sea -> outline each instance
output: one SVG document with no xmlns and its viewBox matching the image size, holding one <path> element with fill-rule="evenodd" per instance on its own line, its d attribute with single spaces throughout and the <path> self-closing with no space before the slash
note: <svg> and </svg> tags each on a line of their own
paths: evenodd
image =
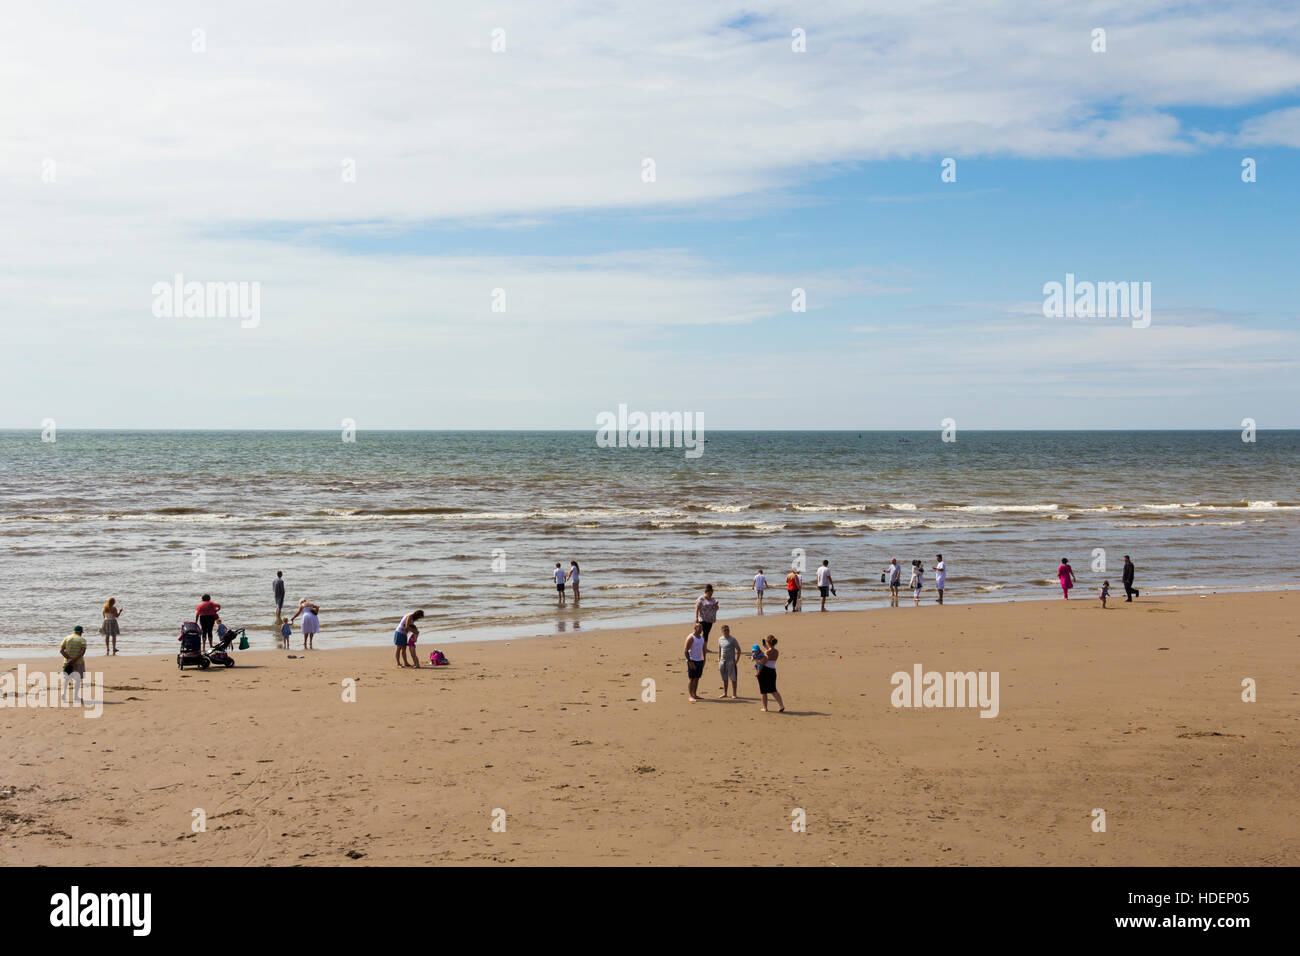
<svg viewBox="0 0 1300 956">
<path fill-rule="evenodd" d="M 275 647 L 272 578 L 282 570 L 291 609 L 303 598 L 321 605 L 318 646 L 391 646 L 392 630 L 403 613 L 423 608 L 422 651 L 470 639 L 502 639 L 691 620 L 694 600 L 707 582 L 716 588 L 722 620 L 753 617 L 753 575 L 762 568 L 771 583 L 765 626 L 779 627 L 786 570 L 801 566 L 812 594 L 816 566 L 828 559 L 837 590 L 832 608 L 888 608 L 879 575 L 892 556 L 906 567 L 919 558 L 927 569 L 923 604 L 933 603 L 933 559 L 942 552 L 948 570 L 946 603 L 1060 598 L 1054 571 L 1063 556 L 1077 569 L 1076 598 L 1092 599 L 1104 579 L 1118 592 L 1123 555 L 1132 555 L 1142 595 L 1296 588 L 1300 583 L 1299 431 L 1259 431 L 1247 442 L 1239 431 L 961 431 L 949 442 L 937 431 L 721 431 L 709 433 L 698 458 L 678 448 L 601 447 L 593 431 L 68 431 L 0 431 L 0 656 L 53 652 L 75 623 L 84 625 L 96 653 L 102 603 L 114 596 L 123 609 L 121 653 L 173 653 L 179 628 L 204 592 L 220 603 L 225 624 L 246 628 L 251 647 Z M 557 609 L 552 571 L 575 560 L 581 568 L 581 602 Z"/>
</svg>

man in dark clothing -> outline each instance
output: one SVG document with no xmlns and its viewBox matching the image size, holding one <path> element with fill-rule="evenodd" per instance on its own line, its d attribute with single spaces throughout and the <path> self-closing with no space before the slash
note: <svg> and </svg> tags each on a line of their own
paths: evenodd
<svg viewBox="0 0 1300 956">
<path fill-rule="evenodd" d="M 1135 568 L 1131 560 L 1129 555 L 1125 555 L 1122 573 L 1122 582 L 1126 595 L 1126 602 L 1132 602 L 1133 597 L 1139 595 L 1138 590 L 1133 587 Z"/>
<path fill-rule="evenodd" d="M 282 609 L 285 598 L 285 586 L 281 571 L 277 571 L 277 575 L 273 582 L 273 590 L 276 606 L 276 617 L 278 621 L 282 616 Z"/>
</svg>

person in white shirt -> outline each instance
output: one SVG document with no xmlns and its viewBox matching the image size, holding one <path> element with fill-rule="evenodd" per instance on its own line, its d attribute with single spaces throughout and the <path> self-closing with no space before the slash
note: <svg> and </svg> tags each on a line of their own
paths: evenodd
<svg viewBox="0 0 1300 956">
<path fill-rule="evenodd" d="M 923 567 L 919 559 L 915 559 L 912 563 L 909 585 L 913 592 L 914 596 L 914 607 L 919 606 L 919 600 L 923 584 Z"/>
<path fill-rule="evenodd" d="M 936 564 L 932 569 L 935 573 L 935 585 L 937 592 L 937 604 L 944 604 L 943 596 L 946 580 L 946 566 L 942 554 L 936 554 Z"/>
<path fill-rule="evenodd" d="M 890 601 L 891 607 L 897 607 L 898 605 L 901 570 L 896 558 L 891 558 L 890 565 L 882 573 L 882 581 L 887 584 L 890 592 Z"/>
<path fill-rule="evenodd" d="M 558 606 L 563 607 L 566 603 L 565 585 L 566 579 L 566 574 L 559 561 L 555 565 L 554 579 L 558 596 Z"/>
<path fill-rule="evenodd" d="M 580 570 L 577 561 L 571 561 L 571 565 L 567 575 L 568 582 L 571 584 L 573 597 L 575 608 L 580 598 Z"/>
<path fill-rule="evenodd" d="M 760 568 L 754 579 L 754 589 L 757 595 L 757 609 L 759 614 L 763 614 L 763 607 L 764 593 L 767 586 L 767 582 L 763 571 Z"/>
<path fill-rule="evenodd" d="M 707 644 L 707 639 L 704 634 L 702 624 L 697 621 L 694 625 L 692 632 L 687 635 L 683 650 L 688 666 L 688 700 L 693 703 L 698 701 L 698 684 L 703 672 L 704 661 L 708 651 Z"/>
<path fill-rule="evenodd" d="M 816 576 L 821 600 L 820 611 L 826 611 L 826 601 L 829 594 L 834 593 L 833 580 L 829 568 L 829 560 L 824 560 L 822 565 L 817 568 Z"/>
</svg>

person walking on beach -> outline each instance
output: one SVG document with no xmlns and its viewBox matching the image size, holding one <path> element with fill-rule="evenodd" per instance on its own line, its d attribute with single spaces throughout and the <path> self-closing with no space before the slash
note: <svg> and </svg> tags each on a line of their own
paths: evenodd
<svg viewBox="0 0 1300 956">
<path fill-rule="evenodd" d="M 221 605 L 212 601 L 210 594 L 205 593 L 196 608 L 195 620 L 200 626 L 202 633 L 203 649 L 207 649 L 213 642 L 213 631 Z"/>
<path fill-rule="evenodd" d="M 1099 595 L 1102 609 L 1107 609 L 1107 600 L 1109 596 L 1110 586 L 1109 581 L 1107 580 L 1103 582 Z"/>
<path fill-rule="evenodd" d="M 797 606 L 799 593 L 799 575 L 792 569 L 788 574 L 786 579 L 787 591 L 787 601 L 784 608 L 787 611 L 792 609 L 797 610 Z"/>
<path fill-rule="evenodd" d="M 70 699 L 75 688 L 75 704 L 82 704 L 81 687 L 85 671 L 84 659 L 87 648 L 87 643 L 83 636 L 83 627 L 77 624 L 72 631 L 61 643 L 60 652 L 65 661 L 63 668 L 64 677 L 60 700 Z"/>
<path fill-rule="evenodd" d="M 683 651 L 687 661 L 688 679 L 688 702 L 697 702 L 699 698 L 697 694 L 699 680 L 702 675 L 705 657 L 707 653 L 707 639 L 703 632 L 702 625 L 698 620 L 694 625 L 692 632 L 687 636 Z"/>
<path fill-rule="evenodd" d="M 919 606 L 920 595 L 923 588 L 923 567 L 920 559 L 914 559 L 911 568 L 911 574 L 909 582 L 909 588 L 913 591 L 914 599 L 914 607 Z"/>
<path fill-rule="evenodd" d="M 718 601 L 713 597 L 714 592 L 712 584 L 706 584 L 704 592 L 697 600 L 695 606 L 695 623 L 702 625 L 703 635 L 707 640 L 713 625 L 716 621 L 718 609 Z"/>
<path fill-rule="evenodd" d="M 418 657 L 415 646 L 419 631 L 415 623 L 424 617 L 424 610 L 417 610 L 404 616 L 400 621 L 394 633 L 395 659 L 399 667 L 406 667 L 407 650 L 409 646 L 414 666 L 419 669 Z"/>
<path fill-rule="evenodd" d="M 277 571 L 276 577 L 273 581 L 273 592 L 276 608 L 276 622 L 279 623 L 282 619 L 282 610 L 285 598 L 285 585 L 281 571 Z"/>
<path fill-rule="evenodd" d="M 824 560 L 822 564 L 817 570 L 817 583 L 821 600 L 820 611 L 826 611 L 826 602 L 828 595 L 834 593 L 833 579 L 829 570 L 829 560 Z"/>
<path fill-rule="evenodd" d="M 890 592 L 890 607 L 897 607 L 899 600 L 899 590 L 901 578 L 901 569 L 896 558 L 891 558 L 890 565 L 882 573 L 882 581 L 886 583 Z"/>
<path fill-rule="evenodd" d="M 580 573 L 579 566 L 576 561 L 571 561 L 571 566 L 568 572 L 567 577 L 568 582 L 572 585 L 572 590 L 573 602 L 576 606 L 580 598 L 579 577 Z"/>
<path fill-rule="evenodd" d="M 732 695 L 733 699 L 738 699 L 738 659 L 741 647 L 737 639 L 732 636 L 728 625 L 722 625 L 718 652 L 719 658 L 719 671 L 722 681 L 721 693 L 719 699 L 727 699 L 727 684 L 731 684 Z"/>
<path fill-rule="evenodd" d="M 120 631 L 118 619 L 123 609 L 116 603 L 116 598 L 109 598 L 107 602 L 102 609 L 102 621 L 99 633 L 104 636 L 106 645 L 106 655 L 117 653 L 117 641 Z"/>
<path fill-rule="evenodd" d="M 566 603 L 565 587 L 566 575 L 562 567 L 560 562 L 556 562 L 554 574 L 554 579 L 558 596 L 558 606 L 563 607 Z"/>
<path fill-rule="evenodd" d="M 1057 570 L 1057 574 L 1063 593 L 1063 597 L 1068 600 L 1069 592 L 1075 585 L 1075 577 L 1068 558 L 1062 558 Z"/>
<path fill-rule="evenodd" d="M 785 712 L 784 702 L 776 687 L 776 662 L 779 656 L 777 645 L 778 641 L 775 636 L 770 635 L 760 642 L 765 650 L 763 666 L 758 670 L 758 679 L 759 691 L 762 699 L 761 712 L 768 712 L 767 698 L 770 693 L 775 699 L 779 708 L 779 712 Z"/>
<path fill-rule="evenodd" d="M 935 585 L 937 592 L 937 604 L 944 604 L 943 596 L 946 580 L 946 566 L 942 554 L 936 554 L 936 564 L 932 569 L 935 573 Z"/>
<path fill-rule="evenodd" d="M 1140 596 L 1138 590 L 1133 586 L 1134 582 L 1135 567 L 1133 564 L 1129 555 L 1125 555 L 1121 579 L 1126 595 L 1126 603 L 1131 603 L 1134 596 Z"/>
<path fill-rule="evenodd" d="M 303 616 L 302 632 L 303 640 L 303 649 L 312 649 L 312 642 L 314 637 L 319 631 L 320 627 L 318 618 L 320 606 L 305 599 L 300 601 L 299 608 L 290 619 L 288 623 L 292 625 L 299 615 Z"/>
<path fill-rule="evenodd" d="M 763 605 L 764 595 L 767 585 L 767 581 L 762 569 L 759 569 L 754 579 L 754 589 L 757 595 L 757 613 L 763 614 Z"/>
</svg>

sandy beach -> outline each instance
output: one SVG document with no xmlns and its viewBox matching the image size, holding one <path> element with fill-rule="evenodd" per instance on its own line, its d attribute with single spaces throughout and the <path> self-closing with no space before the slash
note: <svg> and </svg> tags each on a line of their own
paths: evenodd
<svg viewBox="0 0 1300 956">
<path fill-rule="evenodd" d="M 330 650 L 327 630 L 313 651 L 242 651 L 234 668 L 178 672 L 172 656 L 104 657 L 92 639 L 88 669 L 105 673 L 103 716 L 90 720 L 74 709 L 0 707 L 0 857 L 10 865 L 773 864 L 796 865 L 1281 865 L 1300 859 L 1296 739 L 1300 732 L 1300 593 L 1143 599 L 1102 611 L 1095 598 L 855 612 L 754 615 L 732 603 L 721 613 L 745 649 L 769 632 L 780 637 L 779 685 L 789 712 L 760 713 L 752 667 L 741 661 L 741 700 L 688 702 L 681 645 L 690 624 L 604 631 L 496 643 L 422 642 L 422 658 L 436 645 L 450 656 L 452 667 L 399 670 L 380 626 L 372 650 Z M 975 707 L 894 707 L 891 674 L 924 670 L 998 673 L 998 714 L 985 719 Z M 29 671 L 58 669 L 55 648 L 24 664 Z M 716 657 L 709 658 L 700 690 L 718 695 Z M 1244 678 L 1257 681 L 1257 702 L 1242 702 Z M 1105 810 L 1106 832 L 1094 832 L 1094 808 Z M 655 701 L 642 699 L 646 678 L 655 681 Z M 355 702 L 344 701 L 346 680 L 355 680 Z M 792 830 L 802 810 L 807 832 Z M 193 832 L 199 810 L 207 829 Z"/>
</svg>

